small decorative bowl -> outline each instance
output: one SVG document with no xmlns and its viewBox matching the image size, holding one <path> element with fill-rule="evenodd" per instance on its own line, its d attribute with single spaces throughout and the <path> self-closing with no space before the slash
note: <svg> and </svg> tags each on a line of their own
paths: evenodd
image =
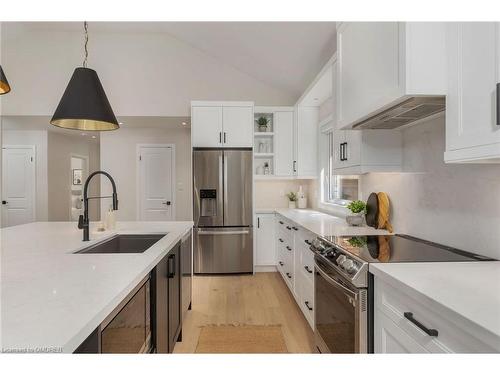
<svg viewBox="0 0 500 375">
<path fill-rule="evenodd" d="M 363 224 L 363 216 L 361 215 L 349 215 L 351 216 L 346 216 L 346 222 L 351 226 L 362 226 Z"/>
</svg>

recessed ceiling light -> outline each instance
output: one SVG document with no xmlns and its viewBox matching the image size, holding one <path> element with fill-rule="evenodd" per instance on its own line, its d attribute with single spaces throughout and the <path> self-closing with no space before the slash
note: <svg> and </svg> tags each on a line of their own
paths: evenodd
<svg viewBox="0 0 500 375">
<path fill-rule="evenodd" d="M 314 101 L 318 101 L 320 99 L 318 98 L 314 98 Z"/>
<path fill-rule="evenodd" d="M 81 136 L 85 136 L 87 134 L 85 133 L 81 133 Z"/>
<path fill-rule="evenodd" d="M 94 139 L 96 139 L 96 136 L 94 135 L 91 137 Z"/>
<path fill-rule="evenodd" d="M 119 125 L 123 125 L 123 122 L 119 122 Z"/>
<path fill-rule="evenodd" d="M 183 125 L 184 126 L 188 125 L 187 124 L 187 122 L 184 121 L 180 123 Z"/>
</svg>

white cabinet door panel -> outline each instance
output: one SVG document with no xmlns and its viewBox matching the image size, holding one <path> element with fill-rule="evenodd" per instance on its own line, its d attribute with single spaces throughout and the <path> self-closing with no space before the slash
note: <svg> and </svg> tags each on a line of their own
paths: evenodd
<svg viewBox="0 0 500 375">
<path fill-rule="evenodd" d="M 298 107 L 297 112 L 297 118 L 296 155 L 295 159 L 297 163 L 296 168 L 296 174 L 299 176 L 316 176 L 317 172 L 317 164 L 318 154 L 317 141 L 319 132 L 318 125 L 318 107 Z"/>
<path fill-rule="evenodd" d="M 291 176 L 294 174 L 293 170 L 294 152 L 293 148 L 294 140 L 294 112 L 275 112 L 274 115 L 275 139 L 275 176 Z"/>
<path fill-rule="evenodd" d="M 191 128 L 192 136 L 192 147 L 222 147 L 222 134 L 223 130 L 222 123 L 222 106 L 199 106 L 201 107 L 194 106 L 192 109 L 192 124 Z"/>
<path fill-rule="evenodd" d="M 261 266 L 276 265 L 276 254 L 275 245 L 276 241 L 275 236 L 275 219 L 274 214 L 258 214 L 257 217 L 256 244 L 256 265 Z"/>
<path fill-rule="evenodd" d="M 224 147 L 253 147 L 253 108 L 248 106 L 242 107 L 232 106 L 230 107 L 223 107 L 223 141 Z"/>
</svg>

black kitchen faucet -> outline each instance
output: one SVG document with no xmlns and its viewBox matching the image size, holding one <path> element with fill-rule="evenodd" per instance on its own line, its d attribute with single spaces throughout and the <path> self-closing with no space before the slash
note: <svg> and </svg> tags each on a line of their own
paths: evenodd
<svg viewBox="0 0 500 375">
<path fill-rule="evenodd" d="M 85 182 L 84 189 L 83 197 L 84 207 L 84 214 L 79 216 L 78 227 L 79 229 L 83 229 L 83 241 L 89 241 L 89 224 L 88 203 L 89 199 L 93 199 L 112 198 L 113 204 L 113 210 L 118 210 L 118 202 L 116 189 L 116 185 L 111 175 L 106 172 L 102 171 L 95 171 L 89 175 Z M 100 174 L 104 174 L 110 181 L 112 185 L 113 192 L 111 196 L 88 197 L 88 186 L 91 180 L 94 176 Z"/>
</svg>

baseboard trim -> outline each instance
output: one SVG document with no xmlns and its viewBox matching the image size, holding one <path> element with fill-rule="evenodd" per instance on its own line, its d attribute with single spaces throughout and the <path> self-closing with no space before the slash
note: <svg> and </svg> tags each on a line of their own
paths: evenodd
<svg viewBox="0 0 500 375">
<path fill-rule="evenodd" d="M 255 273 L 260 272 L 277 272 L 277 270 L 276 266 L 272 265 L 268 265 L 264 266 L 264 265 L 257 266 L 258 265 L 254 266 L 254 271 Z"/>
</svg>

